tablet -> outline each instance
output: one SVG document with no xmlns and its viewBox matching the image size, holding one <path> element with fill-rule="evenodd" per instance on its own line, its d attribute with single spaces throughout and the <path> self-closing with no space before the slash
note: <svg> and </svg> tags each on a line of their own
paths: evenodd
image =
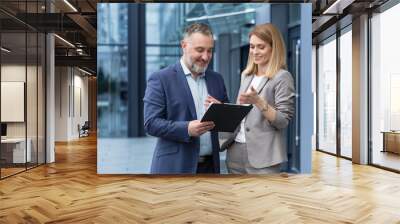
<svg viewBox="0 0 400 224">
<path fill-rule="evenodd" d="M 252 105 L 242 105 L 225 103 L 223 104 L 214 104 L 216 103 L 210 105 L 208 109 L 205 113 L 200 122 L 209 121 L 214 121 L 215 127 L 210 131 L 227 132 L 234 132 L 237 127 L 240 123 L 247 115 L 253 107 Z"/>
</svg>

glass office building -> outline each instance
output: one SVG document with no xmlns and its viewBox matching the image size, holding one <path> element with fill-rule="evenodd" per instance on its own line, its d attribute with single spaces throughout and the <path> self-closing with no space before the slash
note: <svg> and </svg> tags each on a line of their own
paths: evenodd
<svg viewBox="0 0 400 224">
<path fill-rule="evenodd" d="M 128 35 L 128 4 L 98 4 L 98 18 L 99 24 L 98 35 L 98 103 L 97 102 L 99 120 L 98 125 L 100 136 L 117 136 L 122 137 L 127 136 L 128 130 L 127 124 L 128 114 Z"/>
<path fill-rule="evenodd" d="M 255 25 L 256 17 L 256 10 L 261 5 L 257 3 L 230 4 L 192 3 L 178 4 L 174 3 L 166 4 L 149 3 L 142 6 L 145 13 L 145 55 L 145 77 L 149 76 L 154 72 L 174 63 L 181 57 L 180 41 L 184 25 L 194 22 L 203 22 L 209 24 L 213 31 L 216 42 L 214 57 L 212 64 L 213 69 L 221 72 L 225 79 L 229 97 L 233 101 L 236 97 L 240 75 L 247 62 L 248 49 L 247 44 L 249 31 Z M 99 114 L 100 136 L 111 137 L 124 137 L 128 136 L 127 110 L 128 100 L 128 57 L 128 43 L 129 33 L 133 28 L 129 24 L 129 20 L 138 15 L 129 15 L 129 7 L 133 7 L 133 5 L 123 3 L 119 4 L 98 4 L 98 55 L 99 89 L 98 109 Z M 295 23 L 300 19 L 299 6 L 295 4 L 288 7 L 290 11 L 288 15 L 290 22 Z M 234 68 L 224 68 L 222 60 L 229 55 L 235 58 Z M 229 47 L 228 55 L 219 53 Z M 228 46 L 218 45 L 220 42 L 228 44 Z"/>
<path fill-rule="evenodd" d="M 148 148 L 154 148 L 155 138 L 147 137 L 143 127 L 143 98 L 147 79 L 152 73 L 177 62 L 182 54 L 180 44 L 184 27 L 192 22 L 199 22 L 208 24 L 213 32 L 215 43 L 212 61 L 209 66 L 214 70 L 222 74 L 230 101 L 235 101 L 240 83 L 240 74 L 244 69 L 247 63 L 248 51 L 248 34 L 254 25 L 267 22 L 271 22 L 278 26 L 282 33 L 287 46 L 288 64 L 289 69 L 299 85 L 301 77 L 296 75 L 300 73 L 300 53 L 301 47 L 300 42 L 302 14 L 300 8 L 308 6 L 297 4 L 283 5 L 277 4 L 243 3 L 166 3 L 128 4 L 124 3 L 114 4 L 98 4 L 98 103 L 98 129 L 100 161 L 105 161 L 109 158 L 116 157 L 113 161 L 120 161 L 127 160 L 114 155 L 124 156 L 135 154 L 137 160 L 150 160 L 152 152 L 144 159 L 132 152 L 115 152 L 111 154 L 110 150 L 101 150 L 102 146 L 107 147 L 116 144 L 118 149 L 123 148 L 129 148 L 133 151 L 141 145 L 149 145 Z M 296 125 L 299 126 L 294 119 L 288 133 L 292 141 L 287 143 L 292 150 L 290 156 L 294 173 L 300 171 L 293 168 L 299 166 L 299 151 L 296 147 Z M 132 155 L 132 163 L 138 163 Z M 312 61 L 304 60 L 305 64 Z M 115 168 L 115 165 L 106 166 Z M 103 151 L 107 156 L 102 156 Z"/>
<path fill-rule="evenodd" d="M 255 23 L 255 9 L 258 4 L 210 4 L 206 3 L 188 4 L 152 4 L 145 4 L 146 37 L 145 46 L 145 77 L 149 76 L 154 72 L 176 62 L 181 57 L 180 42 L 184 25 L 195 21 L 209 23 L 214 33 L 216 40 L 223 38 L 231 40 L 230 47 L 244 51 L 241 47 L 245 46 L 248 40 L 247 35 L 250 29 Z M 129 16 L 128 12 L 130 4 L 122 4 L 99 4 L 98 9 L 99 33 L 98 46 L 99 94 L 98 98 L 99 116 L 99 128 L 100 136 L 114 137 L 128 137 L 128 122 L 128 110 L 128 60 Z M 234 86 L 230 92 L 230 99 L 234 98 L 238 87 L 236 78 Z M 218 58 L 214 58 L 214 69 L 218 70 Z M 243 57 L 239 68 L 243 68 L 245 61 Z M 231 74 L 226 74 L 226 78 L 230 78 Z"/>
</svg>

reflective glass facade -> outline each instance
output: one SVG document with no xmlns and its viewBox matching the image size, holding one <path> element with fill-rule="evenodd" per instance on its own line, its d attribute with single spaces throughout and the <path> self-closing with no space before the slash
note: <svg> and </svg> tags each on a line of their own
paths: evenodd
<svg viewBox="0 0 400 224">
<path fill-rule="evenodd" d="M 99 3 L 97 7 L 98 11 L 98 54 L 97 58 L 98 76 L 98 173 L 149 173 L 150 166 L 156 139 L 144 133 L 143 122 L 143 98 L 147 79 L 153 73 L 169 65 L 174 64 L 179 60 L 182 54 L 180 44 L 184 27 L 195 22 L 207 23 L 211 28 L 214 35 L 214 48 L 212 60 L 209 66 L 223 76 L 229 100 L 234 103 L 240 83 L 240 74 L 244 69 L 247 63 L 248 51 L 248 33 L 255 24 L 270 22 L 275 24 L 282 32 L 287 48 L 287 61 L 289 70 L 295 78 L 297 92 L 300 97 L 300 82 L 307 83 L 302 87 L 307 90 L 309 81 L 306 63 L 311 63 L 307 56 L 309 48 L 311 54 L 311 41 L 308 48 L 307 42 L 302 43 L 300 39 L 311 40 L 311 26 L 302 26 L 310 22 L 312 18 L 306 19 L 306 8 L 311 5 L 291 4 L 235 3 L 155 3 L 137 4 L 115 3 Z M 284 168 L 293 172 L 301 172 L 300 156 L 309 153 L 307 150 L 301 151 L 300 130 L 300 124 L 306 120 L 295 117 L 288 128 L 288 155 L 289 161 Z M 220 153 L 222 173 L 226 173 L 224 166 L 225 154 Z M 297 97 L 297 113 L 300 114 L 300 101 Z M 301 160 L 304 164 L 310 162 L 310 156 Z M 299 74 L 304 72 L 304 76 Z"/>
<path fill-rule="evenodd" d="M 336 119 L 336 97 L 337 93 L 336 88 L 336 42 L 335 36 L 318 47 L 318 53 L 318 116 L 318 149 L 332 153 L 336 153 L 336 134 L 337 130 Z"/>
<path fill-rule="evenodd" d="M 260 4 L 251 3 L 245 4 L 238 4 L 184 3 L 180 4 L 176 3 L 150 3 L 145 5 L 146 36 L 145 47 L 146 78 L 154 72 L 174 63 L 181 57 L 180 42 L 184 25 L 194 22 L 201 22 L 209 24 L 214 33 L 215 42 L 222 38 L 236 39 L 230 43 L 230 47 L 239 49 L 248 43 L 248 32 L 255 23 L 255 10 Z M 134 29 L 129 27 L 129 4 L 122 3 L 118 4 L 98 4 L 98 113 L 99 137 L 128 137 L 128 77 L 128 68 L 129 54 L 128 43 L 129 29 Z M 238 86 L 238 81 L 231 89 L 231 101 L 235 96 Z M 219 70 L 219 58 L 214 55 L 213 68 Z M 238 68 L 243 67 L 247 59 L 242 59 L 242 63 Z M 234 74 L 224 74 L 229 77 Z M 228 81 L 226 86 L 232 85 Z"/>
<path fill-rule="evenodd" d="M 128 49 L 128 4 L 98 4 L 98 19 L 99 23 L 98 30 L 98 55 L 97 59 L 98 67 L 98 122 L 99 136 L 110 136 L 127 137 L 128 129 L 127 125 L 128 113 Z"/>
</svg>

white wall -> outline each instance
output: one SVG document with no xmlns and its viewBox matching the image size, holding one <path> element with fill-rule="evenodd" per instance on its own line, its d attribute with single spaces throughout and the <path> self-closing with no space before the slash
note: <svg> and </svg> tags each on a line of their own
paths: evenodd
<svg viewBox="0 0 400 224">
<path fill-rule="evenodd" d="M 316 57 L 316 48 L 314 44 L 312 47 L 312 86 L 313 100 L 314 104 L 313 105 L 314 117 L 314 121 L 312 139 L 312 150 L 316 150 L 316 120 L 317 112 L 316 107 L 317 103 L 316 94 L 316 78 L 317 74 L 316 69 L 316 62 L 317 64 Z"/>
<path fill-rule="evenodd" d="M 24 65 L 14 64 L 10 64 L 6 65 L 2 65 L 1 68 L 1 81 L 11 81 L 26 82 L 25 78 L 26 74 L 26 68 L 29 74 L 36 68 L 35 68 L 31 66 L 25 67 L 25 63 Z M 25 137 L 25 126 L 26 126 L 25 122 L 8 122 L 7 125 L 7 136 L 10 137 Z M 36 92 L 34 93 L 29 93 L 28 91 L 27 95 L 28 97 L 32 96 L 36 96 Z M 7 108 L 1 108 L 1 110 L 7 110 Z M 29 122 L 31 119 L 31 117 L 28 117 Z M 30 100 L 27 101 L 30 102 Z"/>
<path fill-rule="evenodd" d="M 24 63 L 24 65 L 14 64 L 6 64 L 1 66 L 1 81 L 4 82 L 22 82 L 26 83 L 25 77 L 26 75 L 26 68 Z M 21 137 L 25 136 L 25 127 L 24 122 L 10 122 L 12 123 L 8 123 L 8 135 L 11 136 L 17 137 Z M 33 69 L 31 66 L 28 66 L 28 72 Z M 4 114 L 4 110 L 8 110 L 10 108 L 1 108 Z M 8 96 L 2 96 L 2 98 L 6 97 Z M 24 108 L 21 109 L 24 110 Z"/>
<path fill-rule="evenodd" d="M 73 82 L 74 89 L 72 98 L 74 99 L 74 100 L 73 104 L 71 101 L 71 105 L 73 105 L 73 108 L 71 108 L 72 113 L 71 126 L 71 130 L 70 135 L 74 138 L 78 137 L 79 133 L 78 132 L 78 124 L 82 126 L 86 120 L 87 122 L 88 120 L 88 77 L 86 76 L 84 77 L 80 75 L 84 73 L 81 73 L 77 70 L 74 70 L 75 73 L 74 78 L 74 84 Z M 77 71 L 79 72 L 77 76 L 76 74 Z"/>
<path fill-rule="evenodd" d="M 55 141 L 68 141 L 68 123 L 67 125 L 69 114 L 68 109 L 69 105 L 68 100 L 69 100 L 68 91 L 69 82 L 70 84 L 68 73 L 69 69 L 66 67 L 56 67 L 55 70 Z"/>
<path fill-rule="evenodd" d="M 78 128 L 78 124 L 83 125 L 88 119 L 88 77 L 75 68 L 69 67 L 56 67 L 56 83 L 55 104 L 56 130 L 55 141 L 67 141 L 79 138 Z"/>
<path fill-rule="evenodd" d="M 25 73 L 26 75 L 25 69 L 26 69 L 25 65 L 20 65 L 14 64 L 16 65 L 2 65 L 1 68 L 1 76 L 2 74 L 1 80 L 4 81 L 20 81 L 25 82 Z M 29 70 L 29 65 L 28 68 Z"/>
<path fill-rule="evenodd" d="M 20 94 L 24 94 L 26 89 L 26 99 L 23 98 L 22 107 L 18 108 L 6 107 L 3 106 L 1 109 L 3 113 L 13 113 L 13 110 L 19 110 L 23 117 L 22 121 L 14 122 L 7 122 L 7 137 L 12 138 L 24 138 L 26 135 L 29 140 L 31 151 L 32 159 L 31 161 L 36 162 L 36 158 L 39 158 L 39 163 L 44 163 L 44 152 L 45 148 L 44 135 L 45 134 L 44 127 L 45 123 L 44 118 L 44 94 L 45 90 L 43 89 L 44 85 L 43 80 L 42 66 L 30 65 L 26 66 L 23 64 L 14 63 L 12 64 L 3 64 L 1 67 L 1 82 L 25 82 L 25 87 L 27 88 L 18 90 Z M 8 98 L 7 95 L 2 95 L 2 98 Z M 26 112 L 26 120 L 24 115 Z M 37 157 L 37 152 L 40 155 Z M 2 88 L 2 93 L 4 94 L 3 89 Z"/>
</svg>

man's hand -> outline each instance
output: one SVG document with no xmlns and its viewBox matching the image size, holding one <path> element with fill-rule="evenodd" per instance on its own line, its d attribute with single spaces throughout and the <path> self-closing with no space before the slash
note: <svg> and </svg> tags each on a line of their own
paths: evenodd
<svg viewBox="0 0 400 224">
<path fill-rule="evenodd" d="M 192 136 L 197 137 L 210 130 L 214 128 L 215 126 L 214 122 L 210 121 L 206 122 L 201 122 L 198 120 L 194 120 L 189 122 L 188 129 L 189 135 Z"/>
<path fill-rule="evenodd" d="M 209 95 L 208 95 L 206 99 L 204 105 L 206 110 L 208 108 L 211 103 L 215 103 L 220 104 L 222 103 L 213 97 Z"/>
</svg>

